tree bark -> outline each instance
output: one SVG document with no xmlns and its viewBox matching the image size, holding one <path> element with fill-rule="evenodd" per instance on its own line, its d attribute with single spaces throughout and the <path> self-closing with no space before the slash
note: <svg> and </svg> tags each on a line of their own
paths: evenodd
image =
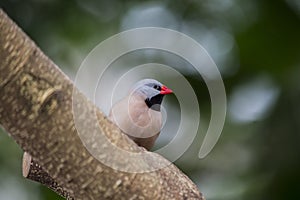
<svg viewBox="0 0 300 200">
<path fill-rule="evenodd" d="M 68 195 L 71 195 L 66 191 L 44 170 L 42 168 L 38 163 L 34 161 L 30 155 L 26 152 L 24 152 L 23 156 L 22 167 L 22 171 L 23 177 L 40 183 L 48 187 L 61 196 L 64 197 L 69 200 L 73 200 L 74 198 Z"/>
<path fill-rule="evenodd" d="M 29 174 L 35 174 L 42 173 L 38 181 L 53 189 L 52 184 L 58 186 L 63 193 L 57 192 L 66 197 L 78 199 L 204 199 L 195 184 L 175 166 L 157 154 L 148 152 L 138 146 L 125 135 L 100 111 L 75 88 L 72 83 L 50 59 L 46 57 L 36 45 L 10 20 L 4 12 L 0 9 L 0 124 L 12 137 L 22 149 L 30 154 L 37 165 L 29 165 Z M 164 165 L 165 167 L 145 173 L 134 173 L 118 170 L 101 162 L 87 150 L 77 130 L 72 108 L 80 111 L 79 122 L 84 129 L 84 136 L 92 147 L 95 154 L 109 162 L 117 162 L 129 171 L 138 171 L 144 167 L 151 169 L 157 165 Z M 145 155 L 140 162 L 134 162 L 129 158 L 119 154 L 115 151 L 108 151 L 103 138 L 107 138 L 115 146 L 127 152 Z M 96 112 L 97 124 L 92 117 Z M 76 100 L 72 99 L 76 93 Z M 50 178 L 47 183 L 46 176 Z"/>
</svg>

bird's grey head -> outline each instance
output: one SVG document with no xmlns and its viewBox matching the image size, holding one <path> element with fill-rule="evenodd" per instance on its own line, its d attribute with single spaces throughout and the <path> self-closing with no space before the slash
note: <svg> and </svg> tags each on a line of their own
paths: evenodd
<svg viewBox="0 0 300 200">
<path fill-rule="evenodd" d="M 162 102 L 164 95 L 172 93 L 172 90 L 171 90 L 158 81 L 153 79 L 144 79 L 139 81 L 134 85 L 134 86 L 132 91 L 144 97 L 145 102 L 149 108 L 159 111 L 160 110 L 160 106 Z"/>
</svg>

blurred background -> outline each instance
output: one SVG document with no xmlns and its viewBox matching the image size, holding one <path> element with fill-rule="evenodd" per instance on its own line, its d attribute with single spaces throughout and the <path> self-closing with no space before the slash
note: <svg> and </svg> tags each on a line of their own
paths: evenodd
<svg viewBox="0 0 300 200">
<path fill-rule="evenodd" d="M 300 0 L 254 0 L 250 1 L 218 0 L 201 1 L 193 0 L 137 1 L 71 0 L 67 1 L 51 0 L 1 0 L 0 6 L 70 78 L 74 79 L 77 70 L 88 53 L 100 42 L 115 34 L 132 28 L 150 26 L 170 28 L 185 33 L 203 45 L 219 68 L 225 85 L 228 103 L 226 120 L 222 135 L 212 152 L 202 160 L 198 159 L 199 148 L 209 121 L 211 104 L 206 85 L 189 64 L 164 52 L 146 50 L 128 55 L 122 63 L 128 67 L 143 63 L 156 62 L 171 66 L 178 65 L 182 66 L 181 72 L 190 82 L 196 93 L 201 111 L 201 121 L 199 133 L 191 146 L 175 163 L 182 170 L 196 183 L 208 200 L 289 199 L 300 199 L 300 108 L 298 104 L 300 99 Z M 21 171 L 21 163 L 22 151 L 6 133 L 1 129 L 0 140 L 0 200 L 9 199 L 38 200 L 62 199 L 51 191 L 41 185 L 22 178 Z M 167 109 L 179 110 L 175 97 L 169 97 Z M 156 148 L 165 144 L 172 136 L 162 136 Z"/>
</svg>

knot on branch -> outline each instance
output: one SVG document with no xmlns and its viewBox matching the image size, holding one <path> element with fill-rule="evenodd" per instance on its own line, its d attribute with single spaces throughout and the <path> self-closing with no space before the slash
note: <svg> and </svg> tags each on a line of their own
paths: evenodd
<svg viewBox="0 0 300 200">
<path fill-rule="evenodd" d="M 60 99 L 61 94 L 61 90 L 58 88 L 53 87 L 50 83 L 43 79 L 32 74 L 28 73 L 25 72 L 20 75 L 21 77 L 19 82 L 20 88 L 20 93 L 23 98 L 27 101 L 28 109 L 30 113 L 29 118 L 31 119 L 35 118 L 40 114 L 45 114 L 49 115 L 53 113 L 58 107 Z M 28 113 L 23 113 L 26 114 Z"/>
</svg>

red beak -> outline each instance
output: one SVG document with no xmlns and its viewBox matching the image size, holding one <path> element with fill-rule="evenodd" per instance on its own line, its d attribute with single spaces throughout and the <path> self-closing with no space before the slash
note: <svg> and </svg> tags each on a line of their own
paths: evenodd
<svg viewBox="0 0 300 200">
<path fill-rule="evenodd" d="M 173 93 L 173 91 L 165 86 L 162 86 L 161 89 L 160 94 L 163 94 L 164 95 Z"/>
</svg>

